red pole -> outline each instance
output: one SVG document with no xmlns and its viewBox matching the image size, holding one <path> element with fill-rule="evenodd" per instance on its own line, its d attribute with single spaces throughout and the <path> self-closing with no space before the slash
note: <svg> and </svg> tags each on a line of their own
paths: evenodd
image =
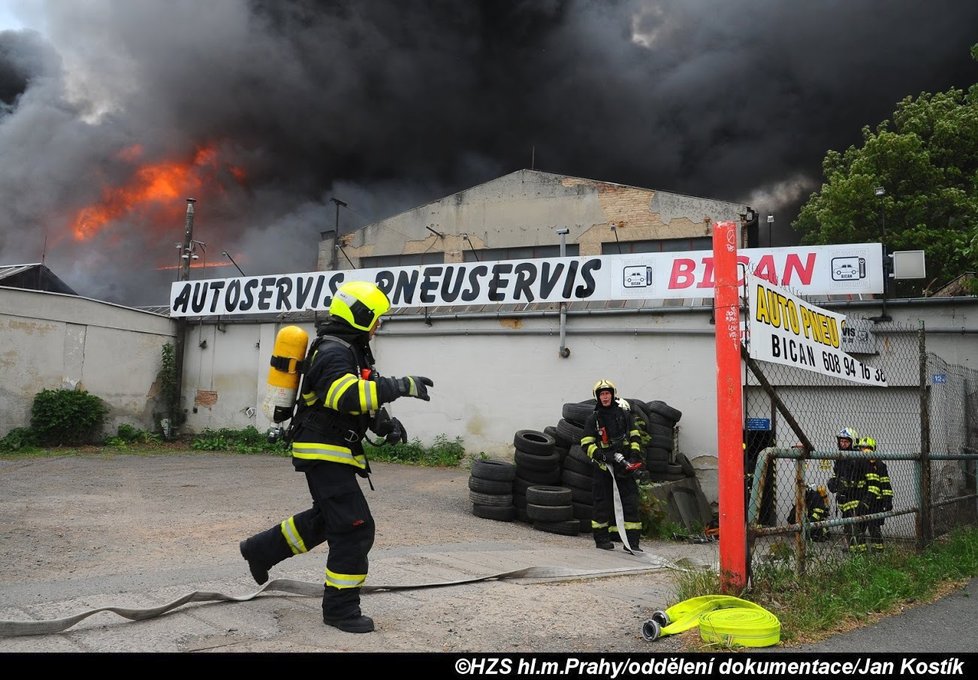
<svg viewBox="0 0 978 680">
<path fill-rule="evenodd" d="M 745 494 L 742 390 L 741 377 L 741 339 L 739 307 L 739 288 L 737 282 L 737 222 L 721 222 L 714 225 L 713 241 L 715 276 L 714 312 L 715 316 L 716 378 L 718 440 L 718 478 L 720 577 L 723 592 L 729 594 L 740 592 L 746 584 L 746 527 L 744 502 Z"/>
</svg>

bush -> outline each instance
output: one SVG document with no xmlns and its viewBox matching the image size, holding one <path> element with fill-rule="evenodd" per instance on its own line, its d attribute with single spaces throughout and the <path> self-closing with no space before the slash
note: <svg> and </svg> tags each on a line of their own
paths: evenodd
<svg viewBox="0 0 978 680">
<path fill-rule="evenodd" d="M 92 443 L 96 441 L 104 423 L 104 419 L 108 409 L 101 399 L 82 390 L 44 390 L 36 395 L 32 406 L 31 425 L 39 443 L 50 446 L 73 445 Z"/>
<path fill-rule="evenodd" d="M 28 428 L 15 428 L 9 432 L 4 438 L 0 439 L 0 452 L 26 452 L 36 449 L 38 444 L 36 434 Z"/>
<path fill-rule="evenodd" d="M 265 434 L 261 433 L 253 426 L 249 426 L 241 430 L 223 428 L 216 431 L 207 429 L 195 436 L 190 447 L 196 450 L 215 451 L 235 451 L 241 453 L 263 453 L 267 452 L 285 454 L 289 452 L 287 446 L 281 441 L 270 443 Z"/>
<path fill-rule="evenodd" d="M 447 437 L 443 434 L 436 437 L 431 447 L 425 447 L 416 439 L 408 443 L 375 447 L 366 442 L 364 446 L 368 458 L 372 460 L 435 467 L 457 467 L 466 454 L 461 437 L 456 437 L 454 441 L 448 441 Z"/>
<path fill-rule="evenodd" d="M 124 448 L 132 444 L 146 444 L 159 442 L 161 438 L 160 435 L 148 432 L 127 424 L 122 424 L 118 426 L 116 435 L 106 439 L 105 444 L 109 446 L 113 446 Z"/>
<path fill-rule="evenodd" d="M 639 509 L 642 525 L 642 535 L 647 538 L 658 539 L 670 538 L 677 526 L 668 519 L 666 510 L 647 484 L 639 484 Z"/>
</svg>

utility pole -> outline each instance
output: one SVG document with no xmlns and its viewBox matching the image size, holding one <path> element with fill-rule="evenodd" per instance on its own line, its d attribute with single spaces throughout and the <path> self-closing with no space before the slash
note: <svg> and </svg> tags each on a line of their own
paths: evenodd
<svg viewBox="0 0 978 680">
<path fill-rule="evenodd" d="M 184 239 L 182 247 L 179 280 L 184 281 L 189 280 L 189 274 L 191 253 L 193 237 L 193 231 L 194 209 L 196 199 L 188 197 L 186 210 Z"/>
<path fill-rule="evenodd" d="M 870 318 L 875 322 L 887 322 L 892 321 L 892 317 L 887 314 L 887 298 L 889 283 L 888 250 L 886 242 L 887 238 L 885 221 L 884 202 L 886 191 L 883 186 L 877 186 L 874 190 L 874 194 L 879 200 L 880 222 L 881 230 L 882 252 L 883 257 L 882 262 L 883 283 L 882 308 L 880 316 Z"/>
<path fill-rule="evenodd" d="M 175 403 L 170 405 L 170 424 L 171 428 L 175 427 L 182 400 L 182 391 L 185 339 L 187 328 L 186 317 L 180 317 L 176 320 L 177 324 L 174 351 L 175 377 Z M 188 197 L 186 210 L 184 239 L 182 247 L 179 280 L 184 281 L 189 280 L 190 263 L 193 238 L 193 227 L 196 199 Z"/>
<path fill-rule="evenodd" d="M 345 207 L 349 204 L 334 197 L 329 199 L 336 204 L 335 217 L 334 245 L 330 257 L 330 271 L 335 271 L 338 265 L 338 253 L 340 249 L 339 210 L 341 206 Z"/>
</svg>

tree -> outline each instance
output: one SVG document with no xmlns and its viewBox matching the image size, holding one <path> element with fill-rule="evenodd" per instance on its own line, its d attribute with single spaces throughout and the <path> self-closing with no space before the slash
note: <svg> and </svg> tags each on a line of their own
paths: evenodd
<svg viewBox="0 0 978 680">
<path fill-rule="evenodd" d="M 953 88 L 945 92 L 903 98 L 891 120 L 882 121 L 874 130 L 864 126 L 862 147 L 852 146 L 843 153 L 829 151 L 823 161 L 824 182 L 802 208 L 792 226 L 803 233 L 802 242 L 811 244 L 881 242 L 890 250 L 925 250 L 928 279 L 921 281 L 901 281 L 897 292 L 908 296 L 933 291 L 961 274 L 978 271 L 978 83 L 965 91 Z M 978 44 L 970 52 L 978 61 Z M 882 187 L 886 193 L 878 197 L 875 188 Z"/>
</svg>

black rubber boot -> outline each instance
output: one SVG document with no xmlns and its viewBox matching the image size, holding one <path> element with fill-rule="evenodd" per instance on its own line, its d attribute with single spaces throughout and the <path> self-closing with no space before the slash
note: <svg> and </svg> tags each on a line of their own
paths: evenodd
<svg viewBox="0 0 978 680">
<path fill-rule="evenodd" d="M 611 541 L 596 541 L 596 548 L 603 550 L 613 550 L 614 547 Z"/>
<path fill-rule="evenodd" d="M 640 533 L 635 530 L 626 530 L 626 536 L 633 553 L 640 553 L 644 551 L 639 547 L 640 541 Z"/>
<path fill-rule="evenodd" d="M 269 577 L 268 569 L 259 562 L 249 548 L 249 539 L 239 542 L 239 549 L 242 556 L 248 563 L 251 574 L 256 582 L 261 585 L 267 582 Z"/>
<path fill-rule="evenodd" d="M 362 614 L 360 607 L 360 588 L 339 589 L 329 586 L 324 586 L 323 605 L 323 620 L 325 624 L 350 633 L 366 633 L 375 630 L 373 619 Z"/>
<path fill-rule="evenodd" d="M 369 617 L 361 614 L 357 616 L 336 619 L 325 617 L 323 618 L 325 624 L 336 628 L 344 632 L 353 633 L 367 633 L 375 630 L 374 621 Z"/>
</svg>

